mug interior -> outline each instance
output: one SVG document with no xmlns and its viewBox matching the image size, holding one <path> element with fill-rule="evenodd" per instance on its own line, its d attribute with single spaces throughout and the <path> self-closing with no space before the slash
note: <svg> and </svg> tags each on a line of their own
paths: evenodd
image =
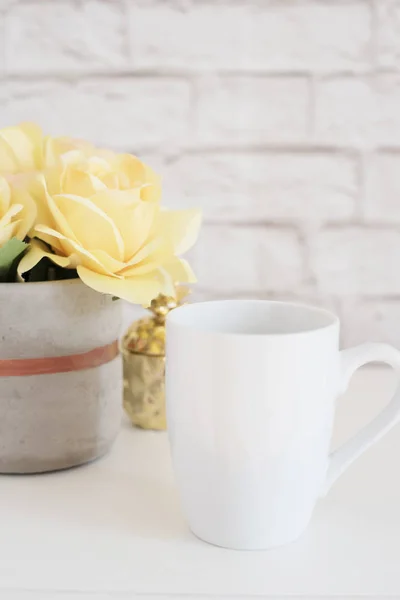
<svg viewBox="0 0 400 600">
<path fill-rule="evenodd" d="M 250 335 L 285 335 L 319 330 L 331 326 L 338 322 L 338 318 L 327 310 L 295 303 L 257 300 L 223 300 L 189 304 L 176 309 L 169 314 L 168 322 L 192 329 L 209 332 Z"/>
</svg>

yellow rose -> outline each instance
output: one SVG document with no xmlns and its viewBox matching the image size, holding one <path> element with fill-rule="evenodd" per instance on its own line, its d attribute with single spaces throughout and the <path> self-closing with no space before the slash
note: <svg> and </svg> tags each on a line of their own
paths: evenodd
<svg viewBox="0 0 400 600">
<path fill-rule="evenodd" d="M 34 223 L 36 215 L 36 208 L 34 203 L 26 189 L 17 187 L 12 189 L 6 179 L 0 176 L 0 249 L 13 238 L 23 241 Z"/>
<path fill-rule="evenodd" d="M 159 201 L 161 197 L 161 182 L 159 177 L 151 168 L 136 157 L 130 154 L 117 154 L 111 151 L 99 149 L 88 143 L 81 141 L 67 140 L 63 142 L 64 137 L 54 141 L 59 151 L 63 144 L 70 145 L 70 149 L 61 154 L 61 160 L 63 164 L 72 166 L 76 169 L 93 175 L 103 183 L 107 188 L 125 190 L 140 187 L 140 195 L 143 200 L 150 200 Z M 75 144 L 72 150 L 71 144 Z"/>
<path fill-rule="evenodd" d="M 129 163 L 127 168 L 118 170 L 116 166 L 102 169 L 96 175 L 70 165 L 57 169 L 50 170 L 42 180 L 42 195 L 36 198 L 39 215 L 33 234 L 37 239 L 32 240 L 30 250 L 24 257 L 19 266 L 19 273 L 27 272 L 45 256 L 63 268 L 75 268 L 82 281 L 96 291 L 116 296 L 132 302 L 147 305 L 161 292 L 174 294 L 174 282 L 193 282 L 195 278 L 188 264 L 179 256 L 192 246 L 196 240 L 202 215 L 196 210 L 178 211 L 163 211 L 158 201 L 157 181 L 143 183 L 143 178 L 151 178 L 148 172 L 143 176 L 141 162 L 133 157 L 122 156 L 116 159 Z M 132 178 L 117 184 L 122 187 L 126 185 L 127 189 L 115 189 L 106 185 L 111 183 L 108 178 L 125 177 Z M 138 179 L 134 180 L 135 172 L 139 174 Z"/>
<path fill-rule="evenodd" d="M 83 140 L 61 137 L 44 136 L 40 127 L 32 123 L 23 123 L 18 126 L 0 130 L 0 173 L 7 177 L 12 186 L 25 187 L 38 204 L 39 211 L 38 216 L 39 222 L 45 222 L 47 209 L 41 198 L 43 194 L 42 185 L 37 177 L 38 173 L 45 173 L 50 193 L 60 193 L 60 188 L 60 177 L 58 169 L 69 164 L 82 172 L 93 175 L 111 189 L 125 190 L 140 187 L 140 195 L 143 200 L 159 201 L 161 197 L 161 186 L 159 177 L 146 165 L 137 158 L 128 154 L 119 154 L 103 149 L 98 149 L 92 144 Z"/>
<path fill-rule="evenodd" d="M 35 181 L 31 176 L 38 172 L 43 172 L 53 167 L 67 165 L 72 165 L 99 178 L 108 188 L 117 189 L 129 189 L 133 187 L 142 186 L 141 194 L 144 200 L 150 199 L 159 200 L 161 196 L 161 187 L 159 178 L 151 169 L 137 158 L 128 154 L 119 154 L 103 149 L 98 149 L 92 144 L 83 140 L 61 137 L 44 136 L 40 127 L 33 123 L 23 123 L 17 126 L 0 129 L 0 174 L 15 176 L 26 185 L 33 183 L 33 192 L 36 192 Z"/>
<path fill-rule="evenodd" d="M 33 173 L 55 165 L 59 164 L 62 155 L 76 148 L 76 143 L 68 138 L 52 138 L 49 136 L 44 136 L 40 127 L 33 123 L 23 123 L 18 126 L 5 128 L 0 130 L 0 173 L 4 175 L 11 175 L 27 173 Z"/>
<path fill-rule="evenodd" d="M 27 123 L 16 127 L 10 127 L 0 130 L 0 172 L 14 174 L 20 172 L 32 171 L 38 169 L 42 161 L 42 142 L 43 136 L 40 128 L 33 124 Z"/>
</svg>

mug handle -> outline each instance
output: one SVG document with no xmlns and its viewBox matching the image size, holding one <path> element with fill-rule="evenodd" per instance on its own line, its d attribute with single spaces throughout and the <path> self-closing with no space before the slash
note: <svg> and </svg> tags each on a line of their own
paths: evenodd
<svg viewBox="0 0 400 600">
<path fill-rule="evenodd" d="M 333 484 L 352 463 L 365 451 L 387 433 L 400 419 L 400 386 L 399 386 L 389 404 L 367 425 L 359 431 L 356 435 L 330 454 L 326 481 L 321 495 L 325 495 Z M 370 362 L 382 362 L 390 365 L 396 372 L 400 380 L 400 351 L 389 345 L 376 343 L 366 343 L 340 352 L 340 368 L 341 386 L 340 393 L 344 393 L 354 372 L 363 365 Z"/>
</svg>

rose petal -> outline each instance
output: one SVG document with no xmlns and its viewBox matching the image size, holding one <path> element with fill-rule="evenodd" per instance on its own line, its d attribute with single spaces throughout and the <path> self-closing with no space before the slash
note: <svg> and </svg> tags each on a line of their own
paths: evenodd
<svg viewBox="0 0 400 600">
<path fill-rule="evenodd" d="M 165 294 L 163 295 L 169 296 L 176 297 L 175 283 L 168 271 L 161 267 L 157 269 L 153 276 L 160 284 L 160 293 Z"/>
<path fill-rule="evenodd" d="M 165 259 L 165 255 L 173 255 L 173 249 L 168 240 L 158 237 L 159 238 L 152 239 L 142 246 L 142 248 L 126 263 L 126 267 L 128 267 L 140 264 L 148 260 L 151 260 L 154 254 L 163 258 L 158 262 L 163 262 Z"/>
<path fill-rule="evenodd" d="M 173 250 L 168 240 L 158 238 L 145 245 L 135 256 L 132 260 L 127 263 L 123 271 L 121 271 L 121 275 L 126 276 L 133 276 L 146 274 L 169 262 L 173 256 Z"/>
<path fill-rule="evenodd" d="M 158 202 L 161 197 L 161 186 L 149 183 L 145 183 L 140 189 L 141 199 L 145 202 Z"/>
<path fill-rule="evenodd" d="M 184 259 L 176 257 L 162 267 L 169 273 L 175 284 L 182 283 L 195 283 L 197 280 L 195 275 L 188 262 Z"/>
<path fill-rule="evenodd" d="M 34 123 L 30 122 L 25 122 L 20 124 L 19 128 L 22 130 L 30 141 L 33 148 L 33 162 L 34 168 L 43 168 L 43 133 L 41 127 Z"/>
<path fill-rule="evenodd" d="M 91 255 L 101 263 L 104 267 L 106 269 L 111 273 L 117 274 L 116 273 L 120 274 L 126 264 L 111 257 L 104 251 L 99 249 L 100 250 L 91 250 Z"/>
<path fill-rule="evenodd" d="M 39 127 L 30 123 L 24 123 L 17 127 L 11 127 L 0 130 L 0 138 L 8 144 L 15 158 L 19 170 L 32 170 L 40 166 L 41 156 L 41 151 L 42 133 Z"/>
<path fill-rule="evenodd" d="M 31 235 L 37 236 L 40 240 L 44 242 L 57 254 L 62 256 L 66 254 L 65 250 L 59 240 L 53 236 L 47 234 L 43 232 L 37 232 L 35 227 Z"/>
<path fill-rule="evenodd" d="M 164 210 L 159 213 L 159 234 L 169 238 L 174 248 L 174 253 L 179 255 L 184 253 L 194 245 L 197 239 L 201 223 L 201 212 L 195 209 L 190 210 L 174 211 Z"/>
<path fill-rule="evenodd" d="M 144 244 L 149 236 L 159 208 L 157 204 L 144 202 L 140 198 L 140 189 L 128 191 L 115 191 L 111 193 L 99 193 L 92 197 L 92 201 L 111 217 L 117 227 L 124 241 L 125 246 L 124 261 L 129 261 Z"/>
<path fill-rule="evenodd" d="M 43 240 L 46 235 L 46 238 L 53 247 L 52 239 L 60 240 L 62 252 L 67 256 L 74 254 L 79 258 L 79 263 L 99 273 L 110 275 L 114 275 L 101 262 L 97 260 L 93 254 L 85 249 L 73 240 L 69 239 L 62 234 L 45 226 L 37 225 L 34 230 L 38 237 Z"/>
<path fill-rule="evenodd" d="M 119 178 L 120 188 L 123 189 L 139 187 L 146 181 L 146 172 L 144 164 L 135 156 L 128 154 L 120 154 L 115 156 L 112 166 Z"/>
<path fill-rule="evenodd" d="M 45 136 L 43 143 L 43 165 L 47 167 L 61 166 L 72 163 L 76 164 L 85 160 L 85 155 L 82 148 L 78 147 L 76 141 L 71 138 L 65 137 L 52 138 L 51 136 Z"/>
<path fill-rule="evenodd" d="M 143 277 L 122 279 L 118 279 L 112 276 L 101 275 L 90 270 L 82 266 L 78 266 L 77 271 L 80 278 L 84 283 L 96 291 L 115 296 L 133 303 L 140 304 L 148 306 L 153 298 L 157 296 L 161 288 L 160 282 L 152 277 Z"/>
<path fill-rule="evenodd" d="M 72 167 L 67 167 L 64 172 L 62 178 L 62 192 L 68 194 L 73 194 L 85 197 L 90 197 L 98 191 L 107 188 L 102 181 L 95 176 L 82 170 Z"/>
<path fill-rule="evenodd" d="M 71 194 L 56 194 L 53 198 L 57 206 L 70 227 L 74 233 L 75 238 L 85 249 L 103 249 L 111 256 L 119 260 L 124 260 L 124 242 L 118 229 L 111 218 L 93 202 L 89 199 Z"/>
<path fill-rule="evenodd" d="M 15 216 L 23 210 L 23 208 L 22 204 L 14 204 L 10 206 L 10 207 L 4 215 L 0 219 L 0 229 L 6 226 L 10 223 L 14 216 Z"/>
<path fill-rule="evenodd" d="M 0 138 L 0 171 L 3 173 L 13 173 L 17 172 L 18 168 L 17 160 L 13 152 L 8 143 L 4 140 Z"/>
<path fill-rule="evenodd" d="M 23 240 L 31 231 L 35 221 L 37 213 L 36 205 L 27 189 L 22 187 L 16 187 L 13 189 L 12 198 L 13 206 L 22 206 L 22 210 L 18 213 L 18 217 L 21 221 L 16 232 L 17 239 Z"/>
<path fill-rule="evenodd" d="M 8 210 L 10 206 L 11 200 L 11 191 L 10 186 L 8 182 L 4 177 L 0 177 L 0 216 L 5 214 Z"/>
<path fill-rule="evenodd" d="M 103 174 L 101 175 L 101 179 L 106 187 L 110 190 L 118 190 L 119 188 L 119 182 L 118 177 L 116 173 L 111 172 L 109 173 Z"/>
<path fill-rule="evenodd" d="M 142 203 L 140 196 L 140 188 L 133 188 L 135 189 L 124 190 L 106 189 L 100 190 L 90 198 L 93 203 L 112 218 L 116 217 L 117 218 L 121 216 L 121 211 L 125 211 L 130 208 L 132 209 Z"/>
<path fill-rule="evenodd" d="M 17 229 L 20 222 L 19 221 L 15 221 L 5 226 L 0 228 L 0 247 L 4 246 L 11 238 L 15 237 L 15 233 Z"/>
<path fill-rule="evenodd" d="M 37 174 L 26 186 L 30 193 L 36 209 L 36 213 L 35 222 L 45 226 L 51 227 L 56 226 L 56 221 L 50 209 L 48 200 L 49 198 L 46 186 L 46 182 L 42 175 Z M 62 248 L 57 240 L 56 240 L 51 244 L 55 250 L 62 252 Z M 41 238 L 47 243 L 49 243 L 45 236 Z M 54 203 L 50 196 L 50 203 L 54 205 Z M 53 207 L 53 211 L 58 211 L 57 207 Z"/>
<path fill-rule="evenodd" d="M 21 275 L 29 271 L 40 262 L 42 258 L 46 257 L 50 258 L 53 262 L 61 267 L 66 268 L 70 266 L 71 262 L 71 258 L 56 255 L 49 252 L 44 244 L 38 240 L 33 239 L 30 243 L 29 250 L 22 258 L 18 266 L 18 274 Z"/>
<path fill-rule="evenodd" d="M 53 196 L 48 192 L 46 179 L 42 178 L 42 187 L 40 192 L 38 192 L 38 197 L 42 192 L 46 200 L 49 211 L 52 218 L 49 223 L 45 221 L 42 223 L 40 219 L 41 215 L 38 215 L 37 223 L 52 227 L 53 226 L 57 228 L 66 238 L 74 240 L 76 243 L 78 241 L 73 231 L 68 222 L 54 200 Z M 54 172 L 51 172 L 51 177 L 56 176 Z"/>
<path fill-rule="evenodd" d="M 11 199 L 11 191 L 10 186 L 8 182 L 5 178 L 0 176 L 0 216 L 5 213 L 8 209 L 10 205 Z"/>
<path fill-rule="evenodd" d="M 146 185 L 141 188 L 141 196 L 144 201 L 159 202 L 161 198 L 161 190 L 162 192 L 161 183 L 161 179 L 148 165 L 144 165 L 145 167 L 145 179 Z"/>
</svg>

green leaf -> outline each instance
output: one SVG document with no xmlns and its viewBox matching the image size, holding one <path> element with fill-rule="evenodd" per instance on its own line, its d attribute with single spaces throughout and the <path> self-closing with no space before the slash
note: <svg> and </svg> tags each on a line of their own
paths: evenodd
<svg viewBox="0 0 400 600">
<path fill-rule="evenodd" d="M 18 264 L 22 257 L 28 247 L 28 244 L 15 238 L 11 238 L 4 246 L 0 248 L 0 282 L 13 282 L 16 278 Z"/>
</svg>

